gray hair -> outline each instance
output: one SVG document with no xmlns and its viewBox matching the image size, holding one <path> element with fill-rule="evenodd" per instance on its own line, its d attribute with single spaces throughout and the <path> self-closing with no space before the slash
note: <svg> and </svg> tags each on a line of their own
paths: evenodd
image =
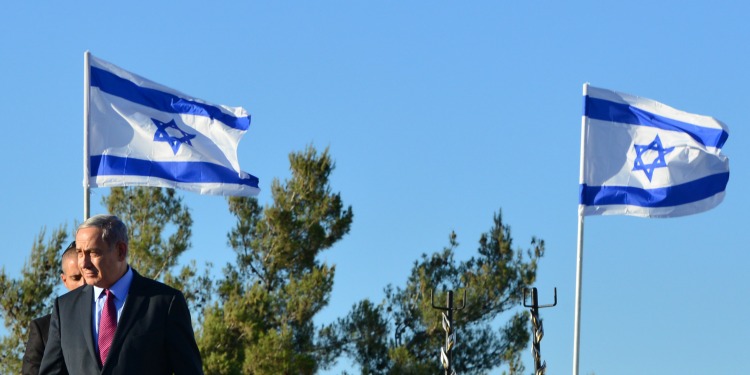
<svg viewBox="0 0 750 375">
<path fill-rule="evenodd" d="M 92 227 L 102 229 L 102 239 L 110 246 L 115 246 L 117 243 L 122 242 L 128 245 L 128 231 L 127 227 L 117 216 L 113 215 L 100 214 L 91 217 L 78 226 L 77 231 L 84 228 L 90 228 Z"/>
</svg>

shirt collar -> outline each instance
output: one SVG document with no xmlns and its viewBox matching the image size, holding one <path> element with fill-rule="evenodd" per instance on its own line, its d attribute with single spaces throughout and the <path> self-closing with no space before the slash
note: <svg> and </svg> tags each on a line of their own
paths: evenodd
<svg viewBox="0 0 750 375">
<path fill-rule="evenodd" d="M 117 299 L 124 299 L 128 293 L 133 277 L 133 272 L 129 265 L 125 274 L 109 288 L 110 292 L 114 294 Z M 94 300 L 97 300 L 101 295 L 104 289 L 93 285 L 94 291 Z"/>
</svg>

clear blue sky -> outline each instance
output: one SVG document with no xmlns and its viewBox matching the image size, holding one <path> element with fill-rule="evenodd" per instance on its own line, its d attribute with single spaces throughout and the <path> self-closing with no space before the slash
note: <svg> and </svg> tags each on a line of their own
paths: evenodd
<svg viewBox="0 0 750 375">
<path fill-rule="evenodd" d="M 480 234 L 490 228 L 493 213 L 501 209 L 518 246 L 527 246 L 533 234 L 546 240 L 547 250 L 538 274 L 541 302 L 551 301 L 553 287 L 558 289 L 559 306 L 541 311 L 546 328 L 541 350 L 550 374 L 571 374 L 575 286 L 576 227 L 582 83 L 647 97 L 686 111 L 714 116 L 730 126 L 730 137 L 723 151 L 730 157 L 731 174 L 725 202 L 707 213 L 682 218 L 657 220 L 626 217 L 592 217 L 586 218 L 580 374 L 721 374 L 747 367 L 744 350 L 750 331 L 742 319 L 750 307 L 747 213 L 750 208 L 748 166 L 749 49 L 748 5 L 740 2 L 635 1 L 622 2 L 498 1 L 263 1 L 181 2 L 133 1 L 117 5 L 98 1 L 64 2 L 11 2 L 4 5 L 0 25 L 1 110 L 5 117 L 0 146 L 3 171 L 0 209 L 1 267 L 17 277 L 39 229 L 67 224 L 69 230 L 82 216 L 82 83 L 84 50 L 159 83 L 215 103 L 246 107 L 254 121 L 238 148 L 241 168 L 261 178 L 261 202 L 268 202 L 271 179 L 289 176 L 287 154 L 311 144 L 329 150 L 338 163 L 331 184 L 356 213 L 351 233 L 323 256 L 338 267 L 330 305 L 319 317 L 320 323 L 333 321 L 363 297 L 379 301 L 387 284 L 402 285 L 415 258 L 442 249 L 454 229 L 461 244 L 457 256 L 462 259 L 474 254 Z M 183 259 L 212 260 L 218 268 L 235 257 L 226 244 L 226 234 L 233 223 L 223 198 L 182 193 L 195 218 L 193 245 Z M 92 214 L 103 213 L 100 201 L 107 188 L 92 193 Z M 525 362 L 530 373 L 534 363 L 526 351 Z M 333 374 L 349 366 L 343 360 Z"/>
</svg>

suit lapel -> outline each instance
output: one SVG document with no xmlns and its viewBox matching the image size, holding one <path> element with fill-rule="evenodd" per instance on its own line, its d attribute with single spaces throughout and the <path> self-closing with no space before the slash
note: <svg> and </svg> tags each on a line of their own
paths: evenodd
<svg viewBox="0 0 750 375">
<path fill-rule="evenodd" d="M 93 317 L 92 315 L 94 310 L 93 305 L 93 297 L 94 290 L 92 286 L 88 285 L 81 290 L 80 295 L 81 300 L 77 305 L 77 317 L 84 317 L 79 320 L 82 326 L 82 332 L 89 332 L 89 334 L 84 334 L 85 345 L 96 364 L 98 361 L 98 355 L 94 343 Z"/>
</svg>

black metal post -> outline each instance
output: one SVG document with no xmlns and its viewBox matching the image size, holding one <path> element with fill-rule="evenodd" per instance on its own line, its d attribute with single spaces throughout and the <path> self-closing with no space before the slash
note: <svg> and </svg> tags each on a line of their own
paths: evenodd
<svg viewBox="0 0 750 375">
<path fill-rule="evenodd" d="M 451 375 L 451 367 L 453 363 L 452 359 L 453 355 L 453 344 L 454 343 L 450 342 L 453 331 L 453 312 L 454 298 L 453 291 L 449 290 L 447 298 L 447 316 L 449 324 L 446 333 L 446 348 L 448 360 L 448 365 L 445 369 L 445 375 Z"/>
<path fill-rule="evenodd" d="M 452 290 L 449 290 L 447 296 L 446 307 L 439 307 L 434 304 L 434 296 L 431 291 L 431 295 L 432 307 L 443 311 L 442 316 L 443 320 L 442 321 L 443 327 L 446 332 L 445 344 L 441 349 L 441 362 L 445 370 L 445 375 L 455 375 L 455 372 L 452 368 L 453 347 L 455 346 L 455 330 L 453 327 L 453 311 L 462 309 L 465 307 L 466 299 L 466 292 L 464 289 L 464 297 L 462 305 L 459 307 L 454 306 L 454 294 Z"/>
<path fill-rule="evenodd" d="M 540 306 L 538 302 L 538 295 L 537 288 L 532 288 L 531 290 L 532 302 L 531 306 L 526 304 L 527 295 L 526 294 L 526 290 L 524 290 L 524 301 L 523 303 L 525 307 L 529 307 L 531 311 L 531 317 L 533 329 L 533 333 L 532 354 L 534 358 L 535 366 L 535 375 L 544 375 L 546 370 L 546 362 L 541 362 L 540 345 L 541 340 L 544 334 L 542 322 L 539 318 L 539 308 L 554 307 L 557 303 L 557 298 L 556 289 L 555 287 L 554 304 L 550 305 L 544 305 Z"/>
<path fill-rule="evenodd" d="M 534 356 L 535 366 L 535 370 L 539 370 L 542 366 L 541 362 L 540 347 L 540 340 L 537 340 L 535 334 L 535 338 L 533 341 L 533 353 L 537 354 Z M 532 288 L 532 302 L 531 313 L 533 317 L 537 318 L 532 320 L 535 322 L 538 321 L 538 311 L 539 309 L 537 288 Z M 538 326 L 535 323 L 534 326 Z"/>
</svg>

